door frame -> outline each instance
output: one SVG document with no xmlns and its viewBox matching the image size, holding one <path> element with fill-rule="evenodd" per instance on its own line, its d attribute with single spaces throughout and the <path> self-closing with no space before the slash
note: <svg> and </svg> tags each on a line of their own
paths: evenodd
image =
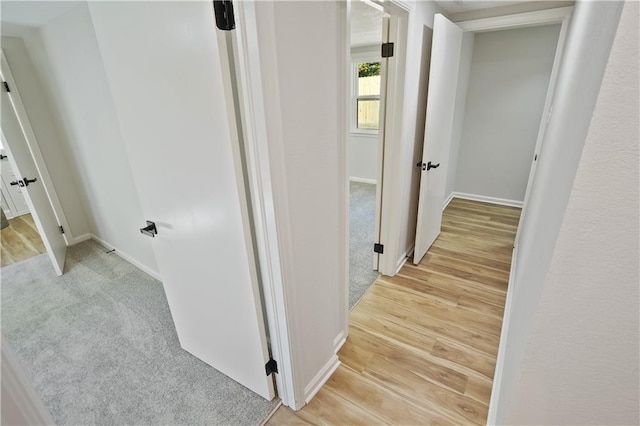
<svg viewBox="0 0 640 426">
<path fill-rule="evenodd" d="M 385 13 L 390 15 L 388 41 L 394 43 L 394 60 L 389 60 L 387 65 L 383 131 L 383 141 L 380 151 L 378 187 L 377 191 L 381 191 L 380 200 L 376 211 L 378 238 L 378 242 L 384 246 L 384 252 L 378 256 L 378 270 L 381 274 L 390 276 L 395 275 L 401 266 L 398 262 L 397 255 L 400 249 L 400 231 L 401 215 L 396 207 L 400 204 L 398 188 L 402 188 L 402 179 L 401 166 L 398 158 L 402 150 L 404 114 L 405 71 L 407 55 L 408 27 L 410 15 L 414 7 L 414 3 L 402 0 L 392 0 L 388 2 L 381 0 L 372 0 L 372 2 L 382 7 Z M 348 209 L 346 213 L 348 220 Z"/>
<path fill-rule="evenodd" d="M 278 396 L 284 405 L 296 410 L 305 406 L 304 387 L 299 379 L 302 375 L 295 361 L 297 354 L 291 336 L 295 334 L 298 325 L 291 319 L 295 310 L 293 292 L 291 286 L 293 272 L 285 256 L 293 251 L 288 227 L 279 228 L 276 223 L 287 213 L 276 210 L 276 205 L 284 201 L 278 199 L 272 183 L 276 173 L 271 170 L 266 112 L 263 107 L 266 86 L 264 82 L 261 61 L 262 56 L 273 62 L 276 51 L 266 51 L 275 47 L 275 21 L 272 4 L 260 11 L 270 14 L 263 22 L 272 27 L 263 33 L 258 34 L 257 9 L 254 2 L 234 2 L 236 29 L 225 34 L 218 33 L 221 58 L 223 65 L 229 67 L 224 73 L 228 84 L 232 84 L 231 73 L 235 75 L 235 89 L 237 93 L 237 111 L 230 105 L 228 111 L 234 111 L 240 116 L 235 119 L 243 136 L 239 143 L 244 153 L 246 169 L 245 181 L 248 189 L 254 241 L 259 268 L 269 345 L 272 356 L 278 363 L 278 372 L 274 376 Z M 270 113 L 279 117 L 280 111 L 276 109 Z"/>
<path fill-rule="evenodd" d="M 4 51 L 0 49 L 1 67 L 4 77 L 10 88 L 11 98 L 18 119 L 23 130 L 28 147 L 41 179 L 46 193 L 55 215 L 58 222 L 65 230 L 63 237 L 68 247 L 75 240 L 64 212 L 39 146 L 37 139 L 30 122 L 16 83 L 12 73 Z M 21 165 L 16 163 L 19 169 Z M 11 144 L 8 140 L 6 144 Z"/>
<path fill-rule="evenodd" d="M 527 211 L 527 205 L 530 193 L 534 183 L 537 164 L 541 157 L 542 145 L 547 126 L 552 116 L 553 107 L 552 103 L 556 88 L 557 80 L 565 47 L 569 24 L 574 6 L 563 7 L 467 21 L 454 22 L 466 32 L 484 32 L 507 29 L 538 26 L 556 23 L 561 24 L 553 65 L 540 124 L 533 158 L 521 213 L 520 220 L 514 243 L 507 295 L 500 338 L 492 389 L 488 410 L 487 424 L 492 425 L 497 422 L 497 399 L 500 392 L 506 347 L 507 335 L 513 297 L 513 286 L 516 268 L 516 263 L 518 248 L 518 241 L 521 229 L 522 220 Z"/>
</svg>

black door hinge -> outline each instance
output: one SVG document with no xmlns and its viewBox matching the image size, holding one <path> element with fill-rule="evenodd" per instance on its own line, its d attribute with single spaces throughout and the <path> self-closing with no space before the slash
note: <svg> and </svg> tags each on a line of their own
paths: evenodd
<svg viewBox="0 0 640 426">
<path fill-rule="evenodd" d="M 267 377 L 268 376 L 273 373 L 278 373 L 278 369 L 277 362 L 272 358 L 270 358 L 268 362 L 265 365 L 265 369 Z"/>
<path fill-rule="evenodd" d="M 235 21 L 233 5 L 231 0 L 213 0 L 214 12 L 216 24 L 217 28 L 224 31 L 229 31 L 235 29 Z"/>
<path fill-rule="evenodd" d="M 374 252 L 376 253 L 383 254 L 384 248 L 384 244 L 374 243 Z"/>
<path fill-rule="evenodd" d="M 5 87 L 6 92 L 11 92 L 9 85 L 6 81 L 3 81 L 4 89 Z"/>
<path fill-rule="evenodd" d="M 382 44 L 381 55 L 382 58 L 386 58 L 395 56 L 394 55 L 394 43 L 390 42 L 388 42 Z"/>
<path fill-rule="evenodd" d="M 65 234 L 65 232 L 63 226 L 59 226 L 59 230 L 61 234 Z"/>
</svg>

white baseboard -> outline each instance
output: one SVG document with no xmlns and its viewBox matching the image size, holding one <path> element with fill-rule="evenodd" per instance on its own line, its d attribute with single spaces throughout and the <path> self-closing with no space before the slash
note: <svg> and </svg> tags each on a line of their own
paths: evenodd
<svg viewBox="0 0 640 426">
<path fill-rule="evenodd" d="M 444 203 L 443 206 L 443 212 L 452 200 L 453 200 L 454 196 L 455 193 L 453 191 L 447 198 Z"/>
<path fill-rule="evenodd" d="M 78 236 L 74 237 L 71 241 L 70 245 L 74 245 L 88 240 L 93 238 L 92 234 L 88 233 Z"/>
<path fill-rule="evenodd" d="M 449 198 L 459 198 L 474 201 L 476 201 L 494 204 L 507 206 L 521 208 L 523 207 L 523 201 L 512 200 L 500 198 L 481 195 L 465 193 L 457 192 L 453 192 Z"/>
<path fill-rule="evenodd" d="M 336 353 L 337 354 L 342 347 L 346 341 L 347 335 L 346 337 L 346 333 L 343 329 L 336 337 L 334 340 L 334 353 Z"/>
<path fill-rule="evenodd" d="M 404 265 L 407 261 L 409 257 L 412 253 L 414 250 L 415 244 L 413 244 L 403 253 L 401 257 L 398 261 L 396 267 L 396 269 L 394 275 L 396 275 Z"/>
<path fill-rule="evenodd" d="M 162 281 L 161 277 L 159 273 L 144 265 L 126 253 L 104 240 L 92 234 L 85 234 L 74 239 L 74 245 L 78 242 L 85 241 L 89 239 L 93 240 L 104 247 L 108 250 L 115 250 L 113 253 L 130 263 L 136 267 L 159 281 Z"/>
<path fill-rule="evenodd" d="M 307 405 L 322 387 L 329 379 L 333 373 L 337 370 L 341 363 L 338 358 L 337 355 L 333 355 L 332 357 L 311 381 L 305 388 L 305 402 Z"/>
<path fill-rule="evenodd" d="M 349 177 L 349 181 L 354 182 L 364 183 L 371 184 L 377 184 L 377 182 L 375 179 L 371 179 L 356 177 Z"/>
</svg>

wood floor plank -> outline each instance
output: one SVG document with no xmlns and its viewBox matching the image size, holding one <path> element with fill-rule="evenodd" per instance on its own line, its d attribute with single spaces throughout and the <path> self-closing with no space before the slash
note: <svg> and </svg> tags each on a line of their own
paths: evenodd
<svg viewBox="0 0 640 426">
<path fill-rule="evenodd" d="M 311 424 L 321 425 L 330 424 L 371 425 L 385 424 L 382 420 L 355 404 L 335 393 L 327 387 L 320 390 L 309 404 L 296 415 Z"/>
<path fill-rule="evenodd" d="M 363 375 L 359 375 L 346 367 L 340 366 L 325 385 L 325 386 L 337 394 L 357 405 L 389 424 L 413 425 L 422 424 L 453 424 L 453 422 L 425 407 L 420 407 L 413 403 L 403 396 L 373 382 Z"/>
<path fill-rule="evenodd" d="M 309 405 L 298 412 L 276 413 L 267 424 L 482 424 L 486 422 L 506 297 L 514 238 L 520 215 L 520 209 L 454 198 L 444 212 L 442 232 L 419 265 L 405 264 L 396 276 L 379 278 L 350 314 L 349 336 L 338 355 L 342 364 Z M 287 411 L 286 406 L 277 411 Z"/>
<path fill-rule="evenodd" d="M 0 255 L 2 258 L 0 262 L 3 267 L 13 263 L 19 262 L 36 256 L 40 254 L 46 253 L 46 249 L 32 219 L 31 215 L 29 214 L 9 219 L 9 226 L 0 231 L 0 245 L 2 248 Z"/>
<path fill-rule="evenodd" d="M 275 425 L 293 426 L 302 425 L 309 425 L 314 424 L 308 422 L 302 418 L 297 415 L 294 411 L 287 407 L 281 406 L 266 423 L 268 425 L 272 424 Z"/>
</svg>

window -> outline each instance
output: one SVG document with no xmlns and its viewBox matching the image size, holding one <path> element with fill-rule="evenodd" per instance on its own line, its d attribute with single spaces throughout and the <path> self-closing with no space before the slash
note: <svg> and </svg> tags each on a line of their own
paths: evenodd
<svg viewBox="0 0 640 426">
<path fill-rule="evenodd" d="M 355 132 L 369 133 L 377 133 L 379 126 L 380 98 L 380 60 L 361 59 L 354 62 L 354 66 L 355 84 L 354 83 L 355 101 L 354 108 L 355 112 L 354 129 Z"/>
</svg>

